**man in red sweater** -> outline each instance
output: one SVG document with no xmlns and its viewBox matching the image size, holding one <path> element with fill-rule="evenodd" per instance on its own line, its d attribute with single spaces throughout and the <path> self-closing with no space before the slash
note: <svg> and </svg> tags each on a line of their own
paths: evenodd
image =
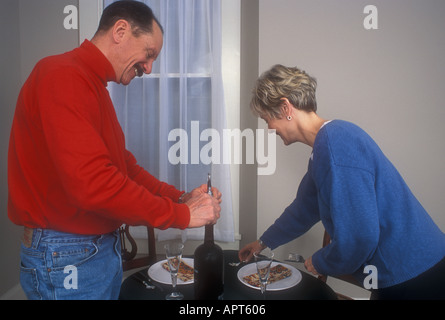
<svg viewBox="0 0 445 320">
<path fill-rule="evenodd" d="M 21 254 L 21 284 L 30 299 L 114 299 L 118 297 L 122 274 L 119 241 L 116 230 L 123 224 L 152 226 L 156 228 L 193 228 L 216 223 L 220 213 L 221 192 L 214 188 L 214 197 L 208 196 L 205 184 L 189 193 L 181 192 L 174 187 L 160 181 L 138 166 L 134 157 L 125 147 L 125 140 L 106 87 L 110 80 L 127 86 L 135 77 L 151 73 L 152 65 L 163 47 L 163 30 L 149 7 L 137 1 L 117 1 L 105 9 L 97 33 L 91 41 L 86 40 L 79 48 L 64 54 L 43 59 L 36 66 L 21 90 L 18 100 L 11 133 L 8 165 L 9 196 L 8 214 L 13 223 L 26 227 Z"/>
</svg>

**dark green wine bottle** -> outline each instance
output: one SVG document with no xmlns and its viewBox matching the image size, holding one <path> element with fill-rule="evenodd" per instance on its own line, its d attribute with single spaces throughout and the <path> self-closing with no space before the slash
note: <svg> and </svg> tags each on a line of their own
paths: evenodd
<svg viewBox="0 0 445 320">
<path fill-rule="evenodd" d="M 222 300 L 224 291 L 224 259 L 223 250 L 214 241 L 214 225 L 209 225 L 205 227 L 205 234 L 204 243 L 199 246 L 195 251 L 194 256 L 194 282 L 195 300 Z M 211 188 L 211 178 L 209 173 L 207 186 L 209 195 L 213 195 Z"/>
</svg>

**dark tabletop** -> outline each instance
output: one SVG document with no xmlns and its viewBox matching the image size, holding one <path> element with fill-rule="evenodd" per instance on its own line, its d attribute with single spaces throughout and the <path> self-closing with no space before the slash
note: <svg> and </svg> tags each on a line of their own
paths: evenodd
<svg viewBox="0 0 445 320">
<path fill-rule="evenodd" d="M 332 300 L 337 298 L 336 294 L 327 284 L 315 277 L 301 271 L 302 277 L 301 282 L 289 289 L 278 291 L 268 291 L 266 296 L 268 300 Z M 224 253 L 224 300 L 261 300 L 262 296 L 260 291 L 246 286 L 239 281 L 237 275 L 238 271 L 243 265 L 237 267 L 229 266 L 230 262 L 239 262 L 238 255 L 238 251 L 226 250 Z M 122 284 L 120 296 L 120 300 L 165 300 L 165 296 L 172 291 L 172 286 L 159 283 L 153 280 L 148 283 L 156 287 L 154 290 L 146 288 L 137 278 L 136 273 L 146 276 L 148 268 L 139 271 L 128 277 Z M 180 285 L 176 288 L 184 295 L 185 300 L 194 300 L 194 287 L 191 283 L 190 285 Z"/>
</svg>

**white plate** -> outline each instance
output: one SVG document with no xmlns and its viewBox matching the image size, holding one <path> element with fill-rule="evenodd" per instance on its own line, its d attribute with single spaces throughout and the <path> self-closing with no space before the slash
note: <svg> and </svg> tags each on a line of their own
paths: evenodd
<svg viewBox="0 0 445 320">
<path fill-rule="evenodd" d="M 162 264 L 168 261 L 166 260 L 165 260 L 157 262 L 148 269 L 148 275 L 151 279 L 160 283 L 165 284 L 171 285 L 172 284 L 170 272 L 163 268 Z M 194 267 L 194 260 L 190 258 L 182 258 L 182 262 L 183 261 L 189 265 L 189 266 Z M 181 280 L 178 277 L 177 281 L 177 285 L 183 285 L 192 284 L 194 280 L 190 280 L 185 282 Z"/>
<path fill-rule="evenodd" d="M 277 262 L 272 262 L 271 268 L 280 264 L 285 267 L 292 271 L 292 275 L 289 277 L 278 281 L 271 284 L 267 285 L 267 291 L 276 291 L 288 289 L 297 285 L 301 281 L 302 277 L 301 272 L 295 268 L 289 265 Z M 244 277 L 252 274 L 257 273 L 256 263 L 252 263 L 243 267 L 239 270 L 237 275 L 240 282 L 247 286 L 255 289 L 260 290 L 260 288 L 253 286 L 249 284 L 243 280 Z"/>
</svg>

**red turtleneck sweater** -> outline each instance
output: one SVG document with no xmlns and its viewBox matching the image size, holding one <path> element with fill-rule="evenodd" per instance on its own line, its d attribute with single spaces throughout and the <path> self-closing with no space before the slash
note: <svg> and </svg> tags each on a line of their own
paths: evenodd
<svg viewBox="0 0 445 320">
<path fill-rule="evenodd" d="M 100 50 L 89 41 L 85 41 L 79 48 L 61 55 L 45 58 L 37 64 L 22 89 L 18 99 L 10 140 L 8 174 L 9 192 L 8 215 L 15 224 L 33 228 L 41 228 L 79 234 L 102 234 L 112 232 L 124 223 L 131 225 L 148 225 L 162 229 L 173 227 L 184 229 L 189 225 L 190 213 L 186 205 L 177 203 L 182 192 L 171 186 L 161 182 L 137 165 L 135 158 L 125 147 L 125 140 L 106 87 L 108 81 L 116 81 L 113 67 Z"/>
</svg>

